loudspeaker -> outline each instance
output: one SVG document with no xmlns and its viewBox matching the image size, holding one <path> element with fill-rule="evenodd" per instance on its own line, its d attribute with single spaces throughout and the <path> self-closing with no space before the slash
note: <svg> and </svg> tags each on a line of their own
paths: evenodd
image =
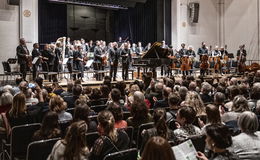
<svg viewBox="0 0 260 160">
<path fill-rule="evenodd" d="M 7 3 L 10 5 L 20 5 L 20 0 L 7 0 Z"/>
<path fill-rule="evenodd" d="M 189 18 L 191 23 L 198 23 L 199 17 L 199 7 L 200 7 L 199 3 L 195 3 L 193 2 L 194 3 L 189 3 Z"/>
</svg>

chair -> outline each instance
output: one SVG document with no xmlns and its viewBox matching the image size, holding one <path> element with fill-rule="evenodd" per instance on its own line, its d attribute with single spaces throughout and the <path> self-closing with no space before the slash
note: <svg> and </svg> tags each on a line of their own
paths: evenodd
<svg viewBox="0 0 260 160">
<path fill-rule="evenodd" d="M 140 149 L 142 144 L 142 134 L 143 130 L 147 130 L 148 129 L 153 128 L 154 124 L 153 122 L 149 122 L 151 123 L 146 123 L 141 125 L 138 127 L 137 138 L 137 148 Z"/>
<path fill-rule="evenodd" d="M 131 126 L 126 127 L 128 128 L 123 128 L 123 129 L 127 134 L 129 138 L 130 142 L 129 144 L 131 148 L 133 142 L 134 128 Z"/>
<path fill-rule="evenodd" d="M 130 149 L 129 149 L 117 152 L 112 153 L 105 156 L 103 160 L 137 160 L 138 150 L 136 148 L 132 148 Z"/>
<path fill-rule="evenodd" d="M 53 138 L 55 139 L 50 139 L 46 140 L 36 141 L 29 144 L 27 150 L 26 160 L 46 160 L 51 152 L 53 147 L 58 140 L 60 140 L 60 138 Z"/>
<path fill-rule="evenodd" d="M 95 142 L 100 136 L 98 132 L 92 132 L 90 133 L 86 133 L 86 141 L 88 148 L 92 148 Z"/>
<path fill-rule="evenodd" d="M 195 135 L 197 136 L 192 136 L 188 138 L 191 139 L 192 142 L 196 150 L 196 151 L 200 151 L 200 152 L 204 153 L 205 149 L 205 143 L 206 145 L 205 141 L 206 137 L 205 135 Z"/>
<path fill-rule="evenodd" d="M 10 152 L 6 151 L 5 152 L 9 158 L 10 159 L 12 160 L 16 158 L 24 158 L 26 157 L 27 149 L 28 146 L 31 141 L 32 137 L 35 132 L 36 131 L 40 129 L 41 125 L 42 124 L 36 123 L 32 124 L 29 124 L 17 126 L 13 127 L 11 131 L 10 142 L 10 144 L 5 144 L 3 145 L 8 146 L 10 145 Z M 9 152 L 10 154 L 10 155 L 8 154 Z"/>
<path fill-rule="evenodd" d="M 65 137 L 67 129 L 70 125 L 71 123 L 71 121 L 61 121 L 60 120 L 59 125 L 61 132 L 61 136 L 62 138 Z"/>
<path fill-rule="evenodd" d="M 97 113 L 102 111 L 106 109 L 107 107 L 107 105 L 97 105 L 89 107 L 96 112 L 97 112 Z"/>
<path fill-rule="evenodd" d="M 6 81 L 8 81 L 8 77 L 11 76 L 12 79 L 12 76 L 18 75 L 21 76 L 21 73 L 19 72 L 13 71 L 12 73 L 11 68 L 8 62 L 4 61 L 2 63 L 4 71 L 4 75 L 6 76 Z"/>
</svg>

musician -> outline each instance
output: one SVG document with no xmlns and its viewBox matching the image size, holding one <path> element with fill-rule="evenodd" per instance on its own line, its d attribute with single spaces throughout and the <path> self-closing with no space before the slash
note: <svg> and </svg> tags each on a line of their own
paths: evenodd
<svg viewBox="0 0 260 160">
<path fill-rule="evenodd" d="M 120 51 L 118 47 L 118 44 L 115 42 L 111 44 L 113 46 L 109 49 L 108 54 L 109 52 L 108 60 L 110 64 L 110 77 L 113 78 L 113 81 L 116 81 L 117 70 L 119 58 L 120 56 Z"/>
<path fill-rule="evenodd" d="M 87 51 L 90 52 L 94 52 L 95 46 L 96 45 L 94 45 L 92 40 L 90 40 L 88 46 L 87 47 Z"/>
<path fill-rule="evenodd" d="M 224 58 L 224 56 L 228 56 L 228 52 L 225 48 L 227 47 L 224 48 L 222 45 L 220 49 L 221 57 L 222 58 Z"/>
<path fill-rule="evenodd" d="M 211 56 L 214 57 L 220 57 L 221 56 L 221 52 L 219 51 L 219 47 L 217 46 L 215 46 L 215 49 L 211 52 Z"/>
<path fill-rule="evenodd" d="M 57 42 L 55 47 L 54 50 L 53 55 L 54 53 L 53 57 L 54 56 L 52 60 L 53 60 L 52 69 L 53 72 L 60 72 L 61 69 L 59 68 L 62 66 L 60 66 L 62 58 L 61 47 L 61 43 L 59 42 Z M 58 81 L 57 76 L 58 75 L 53 75 L 52 77 L 54 82 L 57 82 Z"/>
<path fill-rule="evenodd" d="M 186 56 L 187 54 L 190 58 L 190 68 L 191 66 L 190 74 L 194 73 L 193 72 L 193 67 L 194 59 L 196 56 L 195 51 L 194 51 L 192 46 L 190 46 L 192 45 L 188 46 L 188 50 L 186 52 Z"/>
<path fill-rule="evenodd" d="M 67 65 L 68 70 L 71 75 L 72 75 L 73 67 L 73 54 L 75 50 L 73 45 L 71 45 L 70 44 L 69 49 L 67 53 L 65 51 L 65 58 L 68 58 Z"/>
<path fill-rule="evenodd" d="M 102 49 L 100 45 L 101 45 L 100 41 L 96 41 L 96 45 L 94 49 L 94 60 L 93 64 L 94 70 L 98 71 L 103 70 L 102 65 Z M 96 79 L 97 80 L 101 80 L 102 75 L 98 74 L 95 75 Z"/>
<path fill-rule="evenodd" d="M 33 80 L 35 80 L 37 75 L 37 71 L 40 63 L 41 61 L 41 52 L 39 50 L 39 45 L 38 43 L 34 43 L 33 46 L 32 55 L 32 59 L 34 62 L 34 58 L 38 58 L 38 60 L 34 63 L 32 68 L 33 74 Z"/>
<path fill-rule="evenodd" d="M 42 70 L 45 72 L 47 72 L 51 71 L 49 69 L 49 59 L 51 55 L 50 46 L 49 44 L 45 44 L 44 47 L 44 48 L 41 54 L 42 56 Z M 44 78 L 47 79 L 47 74 L 44 74 Z"/>
<path fill-rule="evenodd" d="M 133 55 L 137 55 L 137 48 L 135 43 L 133 43 L 131 49 L 131 51 Z"/>
<path fill-rule="evenodd" d="M 151 47 L 151 43 L 148 43 L 144 50 L 146 53 Z"/>
<path fill-rule="evenodd" d="M 238 72 L 244 72 L 246 66 L 245 65 L 247 53 L 245 49 L 245 45 L 241 45 L 240 44 L 239 49 L 237 52 L 237 56 L 238 68 Z"/>
<path fill-rule="evenodd" d="M 29 49 L 28 51 L 25 41 L 24 37 L 23 39 L 22 37 L 19 41 L 19 46 L 17 46 L 16 50 L 17 54 L 16 52 L 18 59 L 18 63 L 20 66 L 20 71 L 22 75 L 23 80 L 27 80 L 26 79 L 27 70 L 29 69 L 28 63 L 29 53 Z"/>
<path fill-rule="evenodd" d="M 117 44 L 118 44 L 119 48 L 121 47 L 124 42 L 122 41 L 122 37 L 119 37 Z"/>
<path fill-rule="evenodd" d="M 136 54 L 140 56 L 141 56 L 144 49 L 142 46 L 142 43 L 140 42 L 138 42 L 136 50 Z"/>
<path fill-rule="evenodd" d="M 161 76 L 165 75 L 166 73 L 167 75 L 168 70 L 168 66 L 164 64 L 162 64 L 161 67 Z M 168 49 L 168 47 L 163 39 L 162 43 L 161 48 Z"/>
<path fill-rule="evenodd" d="M 80 72 L 77 76 L 78 80 L 80 77 L 82 82 L 83 81 L 84 75 L 84 67 L 83 62 L 82 49 L 81 45 L 77 45 L 79 46 L 76 46 L 76 50 L 73 53 L 73 62 L 76 70 L 80 71 L 81 73 Z M 74 80 L 76 80 L 76 75 L 74 75 Z"/>
<path fill-rule="evenodd" d="M 200 56 L 204 54 L 208 54 L 208 50 L 206 46 L 206 43 L 204 42 L 202 42 L 202 45 L 200 49 L 199 47 L 197 54 Z"/>
<path fill-rule="evenodd" d="M 187 55 L 187 49 L 185 47 L 185 43 L 182 43 L 181 46 L 181 48 L 178 52 L 180 57 L 184 57 L 182 56 Z"/>
<path fill-rule="evenodd" d="M 123 80 L 128 80 L 128 72 L 129 66 L 132 60 L 131 53 L 131 51 L 130 51 L 128 43 L 126 43 L 124 44 L 124 48 L 121 52 L 122 64 L 122 76 Z"/>
</svg>

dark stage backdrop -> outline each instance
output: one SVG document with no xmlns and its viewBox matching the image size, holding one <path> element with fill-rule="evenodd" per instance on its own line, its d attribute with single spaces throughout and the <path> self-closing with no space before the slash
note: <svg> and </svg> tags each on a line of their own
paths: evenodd
<svg viewBox="0 0 260 160">
<path fill-rule="evenodd" d="M 171 4 L 170 0 L 162 0 L 163 2 L 156 0 L 147 0 L 146 4 L 137 3 L 136 8 L 130 8 L 127 10 L 120 10 L 114 12 L 114 22 L 115 20 L 114 27 L 115 37 L 120 37 L 120 36 L 124 39 L 128 38 L 132 42 L 136 43 L 139 41 L 144 42 L 145 45 L 149 42 L 153 42 L 157 41 L 166 40 L 166 44 L 171 44 Z M 165 29 L 165 35 L 163 34 Z M 164 20 L 164 15 L 165 17 L 165 23 Z M 162 13 L 165 12 L 165 14 Z"/>
<path fill-rule="evenodd" d="M 65 36 L 67 36 L 67 6 L 64 4 L 57 4 L 49 3 L 48 0 L 38 0 L 38 11 L 39 19 L 38 23 L 39 27 L 39 42 L 40 44 L 53 42 L 57 40 L 57 38 Z"/>
</svg>

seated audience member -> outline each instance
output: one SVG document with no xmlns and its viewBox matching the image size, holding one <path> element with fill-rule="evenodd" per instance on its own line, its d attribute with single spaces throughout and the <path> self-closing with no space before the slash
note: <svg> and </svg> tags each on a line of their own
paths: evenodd
<svg viewBox="0 0 260 160">
<path fill-rule="evenodd" d="M 95 121 L 91 121 L 88 116 L 89 116 L 90 112 L 90 110 L 89 106 L 85 103 L 86 104 L 80 104 L 76 105 L 74 112 L 73 121 L 74 122 L 81 121 L 81 120 L 85 121 L 88 127 L 88 132 L 93 132 L 97 131 L 97 125 Z"/>
<path fill-rule="evenodd" d="M 249 111 L 248 103 L 246 98 L 240 95 L 239 95 L 237 96 L 233 99 L 233 101 L 232 108 L 230 112 L 227 112 L 223 114 L 221 118 L 224 123 L 232 121 L 237 121 L 238 117 L 240 116 L 242 112 L 247 111 Z"/>
<path fill-rule="evenodd" d="M 133 100 L 132 102 L 128 101 L 124 104 L 127 106 L 128 110 L 132 110 L 131 109 L 132 104 L 137 103 L 141 103 L 145 102 L 148 109 L 150 109 L 151 103 L 150 104 L 149 100 L 145 99 L 145 98 L 144 94 L 140 91 L 135 91 L 133 96 Z"/>
<path fill-rule="evenodd" d="M 175 160 L 175 157 L 172 149 L 171 146 L 166 139 L 163 138 L 158 136 L 156 136 L 151 138 L 150 138 L 146 144 L 142 153 L 142 155 L 141 160 Z"/>
<path fill-rule="evenodd" d="M 180 97 L 178 93 L 176 92 L 174 92 L 170 94 L 168 98 L 168 101 L 170 109 L 166 114 L 167 120 L 168 121 L 172 119 L 176 119 L 176 114 L 180 107 L 181 98 Z"/>
<path fill-rule="evenodd" d="M 53 93 L 57 95 L 61 95 L 62 92 L 64 92 L 63 88 L 60 86 L 58 82 L 54 82 L 52 85 L 53 91 Z"/>
<path fill-rule="evenodd" d="M 202 83 L 201 93 L 200 96 L 203 102 L 205 103 L 209 103 L 213 102 L 213 100 L 211 96 L 209 95 L 211 91 L 212 86 L 208 83 L 204 83 L 206 82 Z"/>
<path fill-rule="evenodd" d="M 6 114 L 6 116 L 8 120 L 11 127 L 17 126 L 20 125 L 28 124 L 33 122 L 33 118 L 32 117 L 27 111 L 25 103 L 26 98 L 24 94 L 22 93 L 18 93 L 18 94 L 14 96 L 13 101 L 12 108 Z"/>
<path fill-rule="evenodd" d="M 97 105 L 101 105 L 106 104 L 102 101 L 100 101 L 100 99 L 102 95 L 100 94 L 102 94 L 100 90 L 98 88 L 94 88 L 93 90 L 92 88 L 92 92 L 90 96 L 89 97 L 91 101 L 89 102 L 90 104 L 88 105 L 92 106 Z"/>
<path fill-rule="evenodd" d="M 70 96 L 66 96 L 63 98 L 64 100 L 67 104 L 68 108 L 74 108 L 75 101 L 78 99 L 82 92 L 82 86 L 80 85 L 74 85 L 72 89 L 72 94 L 74 95 Z"/>
<path fill-rule="evenodd" d="M 167 87 L 163 89 L 163 99 L 160 100 L 154 99 L 155 101 L 154 108 L 168 108 L 169 106 L 168 101 L 168 97 L 169 95 L 172 91 L 172 89 L 168 87 Z"/>
<path fill-rule="evenodd" d="M 199 135 L 201 134 L 201 130 L 197 127 L 191 124 L 194 122 L 194 121 L 196 117 L 196 113 L 194 109 L 191 107 L 183 107 L 178 110 L 176 120 L 179 124 L 180 126 L 176 127 L 179 129 L 174 130 L 174 133 L 176 137 L 178 142 L 182 142 L 189 138 L 190 136 Z"/>
<path fill-rule="evenodd" d="M 221 92 L 216 92 L 214 95 L 214 105 L 215 103 L 216 107 L 219 107 L 217 108 L 222 107 L 220 108 L 225 110 L 226 109 L 224 105 L 225 99 L 225 94 Z"/>
<path fill-rule="evenodd" d="M 102 85 L 100 88 L 101 94 L 101 98 L 103 98 L 108 99 L 110 91 L 110 88 L 106 85 Z"/>
<path fill-rule="evenodd" d="M 239 84 L 238 87 L 240 92 L 238 93 L 241 95 L 243 95 L 247 100 L 249 97 L 249 88 L 246 84 L 242 83 L 243 84 Z"/>
<path fill-rule="evenodd" d="M 254 111 L 256 107 L 256 103 L 258 99 L 259 101 L 260 97 L 260 83 L 254 83 L 252 89 L 251 87 L 251 92 L 250 92 L 251 94 L 250 99 L 248 101 L 249 109 L 252 111 Z"/>
<path fill-rule="evenodd" d="M 180 87 L 178 92 L 181 98 L 181 101 L 185 101 L 185 100 L 188 90 L 186 87 L 182 86 Z"/>
<path fill-rule="evenodd" d="M 73 85 L 74 85 L 72 81 L 68 82 L 67 83 L 67 91 L 63 91 L 60 96 L 62 97 L 71 96 L 73 95 Z"/>
<path fill-rule="evenodd" d="M 122 150 L 128 149 L 129 143 L 129 138 L 127 134 L 126 134 L 124 130 L 118 130 L 114 127 L 115 123 L 115 119 L 110 111 L 101 111 L 98 115 L 97 119 L 98 121 L 98 130 L 101 136 L 96 140 L 89 158 L 91 160 L 102 160 L 107 154 L 115 152 Z"/>
<path fill-rule="evenodd" d="M 58 116 L 56 112 L 53 112 L 51 111 L 47 113 L 44 118 L 40 129 L 34 133 L 33 138 L 34 141 L 44 140 L 49 139 L 56 138 L 61 136 L 61 132 L 58 128 Z"/>
<path fill-rule="evenodd" d="M 152 122 L 152 117 L 148 111 L 147 107 L 145 103 L 146 102 L 138 102 L 140 103 L 136 103 L 132 104 L 131 113 L 131 117 L 128 118 L 127 121 L 128 126 L 132 126 L 137 130 L 140 125 L 146 123 Z"/>
<path fill-rule="evenodd" d="M 19 86 L 20 92 L 24 93 L 25 95 L 28 87 L 28 83 L 25 81 L 21 81 L 23 82 L 20 82 Z"/>
<path fill-rule="evenodd" d="M 232 147 L 230 147 L 231 150 L 238 155 L 241 160 L 258 160 L 260 157 L 260 133 L 258 130 L 257 132 L 259 125 L 259 121 L 257 117 L 254 113 L 249 111 L 244 111 L 240 116 L 238 120 L 238 125 L 241 130 L 242 133 L 234 137 L 233 138 L 233 143 Z"/>
<path fill-rule="evenodd" d="M 108 101 L 107 102 L 107 106 L 109 106 L 113 104 L 118 106 L 122 108 L 124 111 L 128 111 L 128 109 L 124 106 L 124 102 L 121 98 L 121 93 L 119 89 L 115 88 L 113 88 L 110 93 L 110 97 Z"/>
<path fill-rule="evenodd" d="M 123 81 L 118 81 L 116 84 L 115 88 L 119 89 L 121 93 L 121 97 L 125 97 L 125 95 L 126 83 Z"/>
<path fill-rule="evenodd" d="M 72 123 L 68 130 L 66 134 L 65 139 L 60 140 L 56 142 L 56 143 L 53 147 L 52 151 L 47 160 L 87 160 L 89 155 L 89 150 L 87 147 L 86 143 L 85 134 L 87 131 L 87 124 L 83 121 L 80 121 Z"/>
<path fill-rule="evenodd" d="M 168 127 L 166 123 L 166 111 L 164 109 L 160 108 L 156 109 L 155 109 L 153 117 L 154 123 L 154 127 L 150 129 L 144 131 L 143 133 L 143 137 L 141 151 L 142 152 L 145 145 L 148 140 L 152 137 L 156 136 L 160 136 L 164 138 L 169 141 L 173 141 L 174 143 L 175 139 L 174 132 L 168 128 Z"/>
<path fill-rule="evenodd" d="M 194 81 L 190 82 L 189 87 L 189 91 L 197 91 L 197 87 L 196 82 L 192 82 Z"/>
<path fill-rule="evenodd" d="M 130 87 L 129 91 L 130 93 L 129 92 L 127 101 L 130 101 L 128 102 L 133 103 L 134 99 L 133 97 L 135 92 L 138 91 L 140 91 L 140 89 L 138 85 L 136 84 L 132 84 Z"/>
<path fill-rule="evenodd" d="M 107 109 L 113 114 L 115 121 L 115 126 L 113 127 L 118 128 L 127 128 L 127 123 L 124 119 L 123 121 L 123 111 L 121 107 L 116 104 L 110 104 Z"/>
<path fill-rule="evenodd" d="M 212 124 L 221 124 L 222 122 L 221 123 L 221 118 L 219 110 L 219 108 L 212 104 L 210 104 L 206 106 L 206 110 L 207 120 L 206 124 L 201 120 L 199 118 L 199 124 L 202 130 L 202 132 L 205 132 L 205 127 Z"/>
<path fill-rule="evenodd" d="M 59 96 L 53 96 L 50 100 L 49 105 L 50 111 L 53 111 L 57 113 L 59 118 L 59 122 L 71 121 L 72 119 L 72 115 L 70 113 L 66 112 L 67 106 L 66 102 L 64 102 L 64 100 Z"/>
<path fill-rule="evenodd" d="M 152 107 L 154 107 L 155 101 L 154 102 L 155 98 L 157 100 L 162 100 L 163 98 L 163 83 L 159 82 L 158 81 L 155 85 L 155 90 L 150 92 L 147 96 L 147 98 L 151 104 Z"/>
<path fill-rule="evenodd" d="M 199 152 L 197 154 L 197 158 L 201 160 L 239 160 L 239 158 L 235 155 L 228 151 L 227 148 L 231 146 L 232 145 L 232 141 L 231 134 L 229 130 L 225 125 L 221 124 L 214 124 L 206 126 L 205 130 L 206 132 L 206 145 L 207 147 L 210 151 L 208 157 L 206 157 L 203 153 Z"/>
<path fill-rule="evenodd" d="M 233 99 L 238 95 L 239 95 L 239 90 L 238 86 L 234 85 L 227 87 L 228 97 L 230 101 L 225 104 L 225 108 L 229 109 L 227 110 L 230 111 L 231 111 L 233 103 Z"/>
<path fill-rule="evenodd" d="M 194 108 L 194 109 L 197 114 L 196 116 L 204 116 L 206 114 L 205 111 L 205 107 L 203 102 L 200 97 L 200 96 L 197 92 L 191 91 L 189 91 L 186 96 L 185 100 L 185 104 L 186 106 L 190 106 Z"/>
<path fill-rule="evenodd" d="M 8 92 L 5 92 L 1 95 L 0 100 L 0 113 L 4 113 L 9 111 L 11 109 L 13 101 L 13 96 L 12 94 Z"/>
<path fill-rule="evenodd" d="M 37 98 L 33 97 L 35 96 L 34 93 L 33 93 L 31 88 L 28 88 L 26 91 L 26 95 L 25 93 L 26 99 L 26 106 L 29 106 L 37 104 L 39 102 Z"/>
</svg>

